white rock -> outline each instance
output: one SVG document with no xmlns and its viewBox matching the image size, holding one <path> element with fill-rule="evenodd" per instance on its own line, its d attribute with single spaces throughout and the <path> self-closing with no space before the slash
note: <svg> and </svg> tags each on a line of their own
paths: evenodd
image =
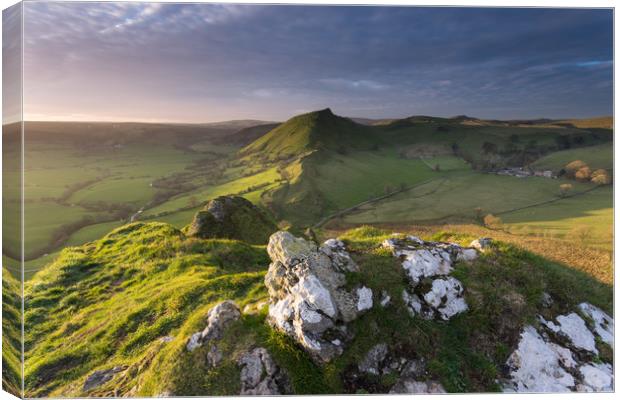
<svg viewBox="0 0 620 400">
<path fill-rule="evenodd" d="M 195 332 L 190 338 L 186 346 L 187 350 L 191 352 L 201 346 L 201 342 L 202 332 Z"/>
<path fill-rule="evenodd" d="M 447 253 L 440 250 L 435 250 L 421 249 L 412 251 L 406 250 L 398 251 L 394 254 L 399 257 L 402 255 L 406 256 L 402 266 L 407 272 L 412 283 L 417 284 L 422 278 L 449 274 L 452 270 L 451 262 Z"/>
<path fill-rule="evenodd" d="M 468 308 L 466 303 L 462 296 L 463 294 L 463 288 L 461 282 L 451 276 L 446 279 L 438 279 L 434 280 L 430 291 L 424 295 L 424 300 L 432 307 L 438 311 L 442 319 L 447 320 L 453 316 L 467 310 Z"/>
<path fill-rule="evenodd" d="M 507 390 L 514 390 L 518 392 L 568 392 L 575 386 L 575 379 L 560 364 L 558 352 L 541 337 L 534 327 L 526 326 L 521 334 L 521 338 L 517 348 L 509 358 L 507 364 L 510 369 L 511 385 Z"/>
<path fill-rule="evenodd" d="M 333 301 L 329 292 L 322 284 L 316 276 L 311 274 L 309 274 L 301 277 L 298 284 L 290 290 L 292 292 L 297 293 L 299 297 L 303 298 L 308 304 L 316 309 L 321 311 L 330 317 L 334 317 L 337 311 Z"/>
<path fill-rule="evenodd" d="M 384 307 L 385 307 L 390 304 L 391 298 L 388 293 L 387 291 L 382 291 L 382 296 L 380 302 L 381 306 Z"/>
<path fill-rule="evenodd" d="M 390 390 L 390 394 L 430 394 L 447 393 L 443 387 L 439 382 L 433 381 L 424 382 L 410 379 L 400 381 Z"/>
<path fill-rule="evenodd" d="M 357 311 L 363 311 L 372 308 L 373 304 L 372 294 L 372 290 L 366 287 L 362 287 L 357 289 L 358 300 L 357 307 Z"/>
<path fill-rule="evenodd" d="M 459 261 L 463 261 L 470 262 L 474 260 L 478 257 L 478 254 L 476 250 L 472 248 L 465 248 L 458 252 L 457 256 L 457 260 Z"/>
<path fill-rule="evenodd" d="M 594 305 L 587 303 L 582 303 L 577 307 L 594 322 L 594 332 L 599 336 L 601 340 L 611 346 L 613 350 L 614 344 L 614 320 L 610 316 Z"/>
<path fill-rule="evenodd" d="M 422 303 L 419 297 L 415 294 L 410 294 L 407 290 L 403 290 L 402 297 L 411 315 L 414 316 L 420 314 L 422 307 Z"/>
<path fill-rule="evenodd" d="M 490 238 L 480 238 L 471 242 L 469 246 L 470 247 L 474 248 L 482 252 L 483 252 L 490 248 L 492 244 L 492 239 Z"/>
<path fill-rule="evenodd" d="M 543 324 L 554 332 L 564 337 L 566 337 L 575 348 L 591 352 L 591 353 L 598 354 L 598 350 L 596 348 L 594 335 L 592 333 L 587 327 L 584 320 L 575 313 L 571 313 L 567 315 L 561 315 L 556 317 L 558 324 L 554 324 L 553 322 L 544 320 L 541 316 L 539 319 Z"/>
<path fill-rule="evenodd" d="M 613 374 L 612 367 L 608 364 L 587 364 L 579 368 L 579 371 L 583 377 L 583 385 L 595 392 L 608 391 L 613 391 Z"/>
</svg>

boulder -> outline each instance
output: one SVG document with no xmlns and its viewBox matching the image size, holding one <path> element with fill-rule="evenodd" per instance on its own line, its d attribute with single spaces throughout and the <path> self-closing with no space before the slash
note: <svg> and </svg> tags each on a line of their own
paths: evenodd
<svg viewBox="0 0 620 400">
<path fill-rule="evenodd" d="M 128 368 L 125 366 L 118 366 L 108 369 L 95 371 L 95 372 L 88 376 L 83 385 L 83 391 L 88 391 L 96 388 L 113 379 L 114 376 L 120 372 L 121 372 Z"/>
<path fill-rule="evenodd" d="M 212 200 L 200 211 L 196 213 L 192 222 L 184 229 L 187 235 L 206 239 L 215 238 L 237 239 L 254 244 L 265 244 L 271 234 L 277 230 L 277 226 L 267 213 L 242 197 L 236 196 L 223 196 Z"/>
<path fill-rule="evenodd" d="M 346 323 L 354 320 L 373 305 L 372 289 L 360 286 L 347 290 L 345 272 L 359 272 L 358 267 L 346 250 L 344 243 L 335 239 L 330 239 L 320 246 L 284 231 L 279 231 L 271 236 L 267 249 L 272 262 L 265 277 L 265 283 L 270 296 L 268 321 L 271 325 L 291 336 L 307 350 L 314 360 L 320 363 L 327 362 L 342 353 L 344 345 L 348 338 Z"/>
<path fill-rule="evenodd" d="M 492 247 L 493 241 L 491 238 L 483 237 L 485 238 L 480 238 L 475 240 L 470 243 L 469 247 L 473 248 L 481 252 L 489 251 Z"/>
<path fill-rule="evenodd" d="M 472 248 L 464 248 L 453 243 L 435 242 L 428 242 L 414 236 L 394 237 L 383 241 L 383 247 L 390 249 L 393 255 L 401 260 L 401 264 L 407 275 L 409 287 L 404 290 L 402 296 L 412 316 L 418 315 L 425 319 L 435 319 L 448 320 L 454 316 L 467 310 L 468 306 L 464 298 L 464 289 L 460 281 L 448 275 L 453 271 L 453 264 L 460 261 L 469 262 L 477 258 L 478 252 Z"/>
<path fill-rule="evenodd" d="M 240 395 L 276 395 L 289 394 L 291 391 L 288 378 L 286 373 L 276 365 L 271 356 L 265 348 L 256 348 L 251 351 L 244 354 L 239 358 L 238 364 L 241 368 L 240 375 L 241 390 Z"/>
<path fill-rule="evenodd" d="M 203 331 L 194 333 L 189 339 L 185 347 L 190 353 L 198 348 L 208 344 L 210 346 L 207 355 L 207 363 L 212 367 L 217 366 L 222 358 L 221 353 L 214 340 L 221 339 L 226 328 L 233 322 L 239 319 L 241 315 L 238 307 L 234 302 L 227 300 L 216 305 L 208 312 L 207 325 Z"/>
</svg>

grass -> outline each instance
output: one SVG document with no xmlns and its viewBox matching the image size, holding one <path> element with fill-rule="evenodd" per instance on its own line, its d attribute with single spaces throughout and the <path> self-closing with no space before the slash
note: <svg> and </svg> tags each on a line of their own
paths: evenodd
<svg viewBox="0 0 620 400">
<path fill-rule="evenodd" d="M 513 233 L 529 235 L 542 235 L 562 238 L 568 241 L 576 242 L 611 252 L 613 248 L 613 187 L 606 186 L 578 197 L 567 198 L 555 203 L 522 210 L 501 215 L 507 229 Z"/>
<path fill-rule="evenodd" d="M 254 314 L 246 314 L 226 331 L 219 345 L 225 360 L 215 369 L 205 367 L 206 348 L 190 353 L 185 350 L 185 343 L 191 334 L 204 328 L 208 310 L 217 302 L 231 298 L 241 307 L 267 299 L 267 292 L 263 280 L 269 261 L 264 248 L 230 240 L 201 240 L 186 238 L 179 230 L 163 223 L 134 223 L 116 229 L 99 240 L 83 246 L 65 249 L 55 261 L 40 272 L 26 286 L 26 395 L 54 397 L 126 395 L 153 396 L 167 391 L 178 396 L 238 394 L 239 370 L 234 360 L 242 353 L 256 346 L 266 347 L 280 367 L 288 371 L 295 394 L 350 393 L 354 387 L 370 393 L 388 392 L 396 377 L 387 377 L 381 381 L 351 375 L 352 369 L 375 343 L 385 342 L 392 352 L 410 358 L 427 359 L 429 379 L 438 379 L 449 392 L 495 391 L 508 350 L 514 345 L 522 325 L 533 320 L 541 310 L 542 291 L 548 291 L 556 300 L 557 312 L 564 312 L 582 301 L 588 301 L 610 312 L 613 294 L 611 286 L 599 282 L 587 275 L 501 241 L 496 251 L 483 256 L 472 264 L 458 263 L 453 274 L 464 283 L 470 311 L 446 323 L 427 321 L 409 317 L 399 296 L 407 281 L 398 261 L 379 245 L 392 231 L 366 227 L 341 233 L 361 271 L 352 279 L 371 288 L 375 294 L 388 290 L 393 300 L 389 308 L 376 307 L 348 326 L 353 336 L 343 355 L 325 366 L 316 366 L 297 344 L 265 323 L 265 308 Z M 87 393 L 81 391 L 83 381 L 91 372 L 119 365 L 127 366 L 126 373 Z M 428 232 L 426 238 L 466 243 L 475 236 L 449 232 Z M 163 336 L 173 337 L 169 342 L 160 341 Z"/>
<path fill-rule="evenodd" d="M 499 213 L 505 211 L 558 198 L 560 180 L 533 177 L 525 179 L 475 172 L 471 171 L 446 175 L 447 180 L 439 186 L 439 181 L 432 192 L 427 186 L 400 194 L 376 204 L 361 208 L 345 217 L 343 222 L 357 224 L 366 224 L 387 222 L 424 221 L 446 220 L 450 218 L 458 220 L 473 220 L 476 215 L 475 209 L 479 207 L 482 215 Z M 578 192 L 592 187 L 590 185 L 573 183 L 574 190 Z"/>
<path fill-rule="evenodd" d="M 599 169 L 613 170 L 613 143 L 608 143 L 589 147 L 559 151 L 550 154 L 542 158 L 531 164 L 531 167 L 540 170 L 551 170 L 556 172 L 562 169 L 569 163 L 576 160 L 584 161 L 592 170 Z"/>
<path fill-rule="evenodd" d="M 27 260 L 40 255 L 40 252 L 47 248 L 54 239 L 54 234 L 62 225 L 75 223 L 83 219 L 88 216 L 95 217 L 109 217 L 108 213 L 94 213 L 78 206 L 69 206 L 63 205 L 53 202 L 41 202 L 25 203 L 25 227 L 24 238 L 25 256 Z"/>
</svg>

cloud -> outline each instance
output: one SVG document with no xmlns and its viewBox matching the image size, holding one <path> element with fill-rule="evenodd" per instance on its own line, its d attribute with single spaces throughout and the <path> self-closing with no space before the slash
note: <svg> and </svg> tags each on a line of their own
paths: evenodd
<svg viewBox="0 0 620 400">
<path fill-rule="evenodd" d="M 326 85 L 330 86 L 353 89 L 371 90 L 374 91 L 387 89 L 390 86 L 373 80 L 362 79 L 360 80 L 353 80 L 342 78 L 325 78 L 320 80 L 318 81 Z"/>
</svg>

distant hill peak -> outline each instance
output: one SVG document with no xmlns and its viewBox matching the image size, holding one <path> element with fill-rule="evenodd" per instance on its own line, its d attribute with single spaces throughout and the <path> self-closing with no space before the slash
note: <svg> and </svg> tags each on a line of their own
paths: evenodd
<svg viewBox="0 0 620 400">
<path fill-rule="evenodd" d="M 359 124 L 348 118 L 335 115 L 330 108 L 323 109 L 295 116 L 256 140 L 241 150 L 241 155 L 246 156 L 252 154 L 256 154 L 263 158 L 276 159 L 287 158 L 307 153 L 308 151 L 325 150 L 347 151 L 349 149 L 370 149 L 377 146 L 381 140 L 372 127 Z"/>
</svg>

